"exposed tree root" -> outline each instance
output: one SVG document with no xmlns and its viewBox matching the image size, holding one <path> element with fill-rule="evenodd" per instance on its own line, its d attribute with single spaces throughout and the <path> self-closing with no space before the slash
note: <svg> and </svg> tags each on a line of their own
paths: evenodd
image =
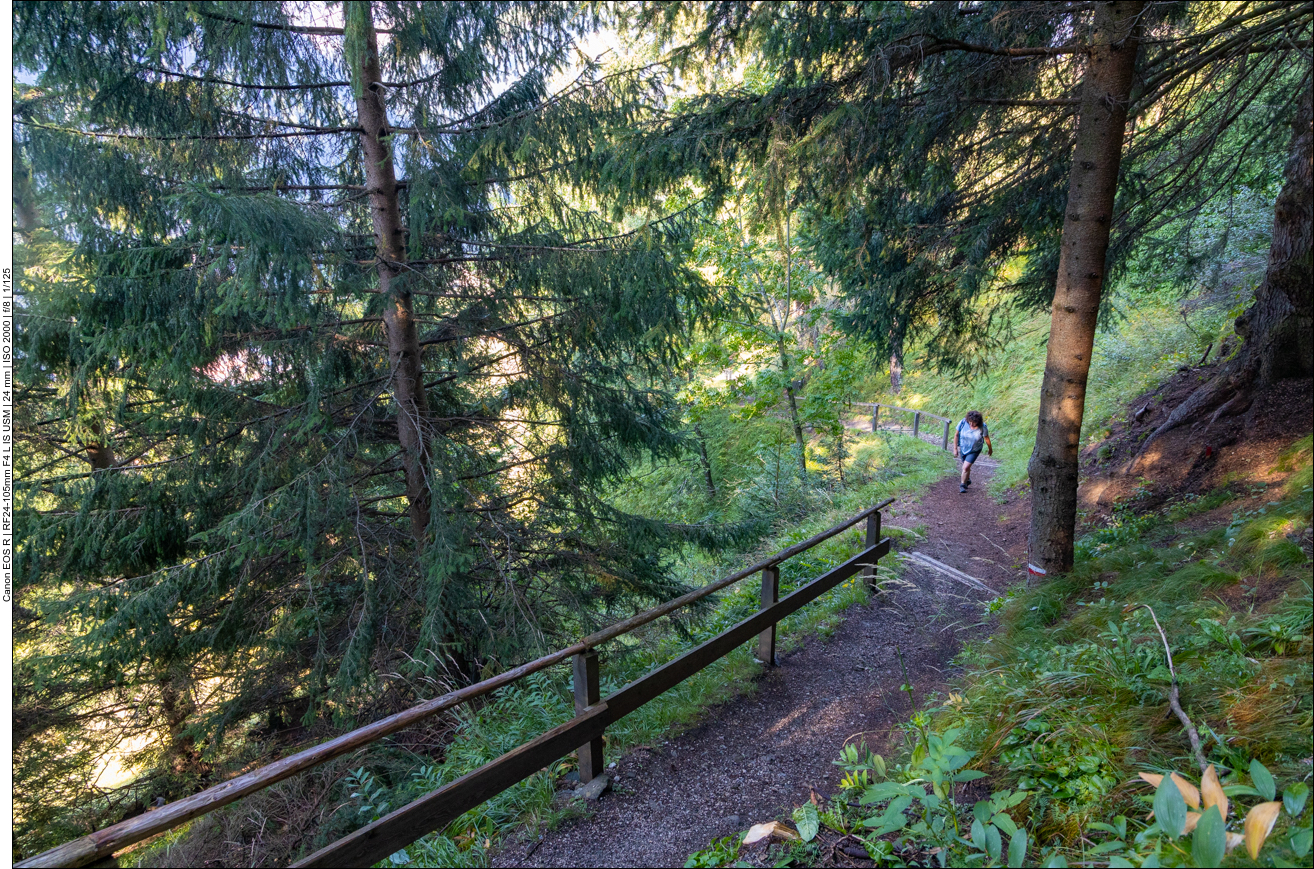
<svg viewBox="0 0 1314 869">
<path fill-rule="evenodd" d="M 1237 365 L 1230 373 L 1226 369 L 1198 388 L 1184 401 L 1174 409 L 1163 423 L 1150 434 L 1132 459 L 1123 469 L 1123 474 L 1132 474 L 1136 472 L 1149 447 L 1165 434 L 1185 424 L 1197 421 L 1212 408 L 1218 408 L 1205 430 L 1214 424 L 1221 416 L 1244 412 L 1251 402 L 1251 388 L 1255 382 L 1258 371 L 1258 365 Z"/>
</svg>

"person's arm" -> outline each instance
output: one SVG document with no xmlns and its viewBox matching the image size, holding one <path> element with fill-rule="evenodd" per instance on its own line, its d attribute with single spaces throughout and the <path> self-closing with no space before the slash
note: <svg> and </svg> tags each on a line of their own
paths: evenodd
<svg viewBox="0 0 1314 869">
<path fill-rule="evenodd" d="M 955 458 L 959 457 L 960 455 L 959 443 L 960 435 L 959 431 L 956 428 L 954 435 L 954 454 Z"/>
<path fill-rule="evenodd" d="M 988 455 L 993 456 L 993 450 L 991 440 L 988 434 L 984 436 L 984 440 L 988 451 Z"/>
</svg>

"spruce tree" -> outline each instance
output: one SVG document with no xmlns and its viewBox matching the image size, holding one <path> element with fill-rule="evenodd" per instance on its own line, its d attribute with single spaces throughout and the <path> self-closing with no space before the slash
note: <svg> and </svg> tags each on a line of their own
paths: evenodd
<svg viewBox="0 0 1314 869">
<path fill-rule="evenodd" d="M 915 339 L 944 374 L 970 375 L 1011 338 L 1011 313 L 1048 308 L 1058 324 L 1075 305 L 1053 307 L 1064 240 L 1081 232 L 1067 205 L 1073 166 L 1077 132 L 1093 109 L 1081 100 L 1101 44 L 1096 17 L 1114 7 L 1060 2 L 782 3 L 728 1 L 647 7 L 647 23 L 664 23 L 677 60 L 688 63 L 740 53 L 770 68 L 773 83 L 769 88 L 726 87 L 695 101 L 642 143 L 664 165 L 684 164 L 713 185 L 743 164 L 768 165 L 767 150 L 785 128 L 795 143 L 792 165 L 810 208 L 816 259 L 845 291 L 851 304 L 847 326 L 897 361 Z M 1116 168 L 1116 197 L 1096 209 L 1108 228 L 1107 249 L 1082 274 L 1099 276 L 1091 302 L 1103 313 L 1110 308 L 1105 286 L 1156 232 L 1166 245 L 1190 231 L 1191 216 L 1245 184 L 1274 177 L 1289 144 L 1289 121 L 1310 82 L 1309 46 L 1314 13 L 1308 3 L 1148 4 L 1135 19 L 1143 37 L 1125 106 L 1131 129 Z M 1032 553 L 1043 568 L 1058 572 L 1072 566 L 1076 459 L 1090 354 L 1079 349 L 1092 340 L 1097 318 L 1083 314 L 1073 354 L 1084 358 L 1054 377 L 1074 385 L 1064 411 L 1045 404 L 1032 483 L 1047 490 L 1033 501 Z M 1250 318 L 1264 328 L 1298 336 L 1308 317 L 1308 295 L 1284 293 L 1283 318 Z M 1218 388 L 1201 400 L 1215 401 L 1237 392 Z M 1246 339 L 1254 346 L 1271 343 L 1254 333 Z"/>
<path fill-rule="evenodd" d="M 20 255 L 17 517 L 16 775 L 24 851 L 83 831 L 66 807 L 86 798 L 96 754 L 128 737 L 148 735 L 148 747 L 125 759 L 150 773 L 86 817 L 98 825 L 152 794 L 172 795 L 214 775 L 234 735 L 248 740 L 292 726 L 344 726 L 485 673 L 615 616 L 618 610 L 678 592 L 661 553 L 680 540 L 672 529 L 612 510 L 599 493 L 638 454 L 667 455 L 680 448 L 678 409 L 661 384 L 710 290 L 683 261 L 692 213 L 664 218 L 649 200 L 632 196 L 621 215 L 599 180 L 626 174 L 608 142 L 646 117 L 654 95 L 651 77 L 583 64 L 573 82 L 551 91 L 549 81 L 576 61 L 575 38 L 592 23 L 586 9 L 565 3 L 22 2 L 15 6 L 15 139 Z"/>
</svg>

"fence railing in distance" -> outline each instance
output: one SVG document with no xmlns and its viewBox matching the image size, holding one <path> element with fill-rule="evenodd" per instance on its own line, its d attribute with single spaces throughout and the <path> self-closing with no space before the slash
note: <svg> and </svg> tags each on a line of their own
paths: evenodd
<svg viewBox="0 0 1314 869">
<path fill-rule="evenodd" d="M 755 637 L 760 660 L 773 666 L 776 623 L 860 571 L 873 585 L 877 560 L 889 551 L 890 541 L 880 539 L 881 511 L 895 499 L 887 499 L 824 531 L 733 574 L 601 630 L 572 645 L 465 688 L 451 692 L 178 801 L 59 846 L 15 864 L 20 867 L 115 865 L 110 854 L 208 813 L 295 774 L 368 745 L 417 722 L 490 693 L 528 675 L 572 658 L 576 708 L 576 717 L 470 773 L 304 858 L 295 866 L 356 866 L 373 864 L 429 833 L 443 828 L 465 812 L 570 753 L 578 751 L 582 783 L 604 773 L 601 739 L 606 727 Z M 763 574 L 761 609 L 757 613 L 604 699 L 599 698 L 599 661 L 597 647 L 759 572 Z M 864 551 L 778 601 L 779 564 L 866 520 Z"/>
<path fill-rule="evenodd" d="M 943 434 L 940 440 L 941 449 L 949 450 L 950 429 L 951 419 L 926 411 L 895 406 L 881 403 L 863 402 L 850 402 L 856 406 L 872 407 L 871 427 L 873 432 L 878 431 L 881 407 L 895 413 L 904 413 L 912 415 L 912 435 L 922 440 L 921 429 L 922 418 L 926 417 L 937 420 L 943 423 Z"/>
</svg>

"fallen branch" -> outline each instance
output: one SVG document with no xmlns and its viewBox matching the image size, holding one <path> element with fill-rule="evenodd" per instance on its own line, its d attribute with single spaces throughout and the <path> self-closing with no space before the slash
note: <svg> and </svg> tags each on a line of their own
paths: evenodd
<svg viewBox="0 0 1314 869">
<path fill-rule="evenodd" d="M 985 534 L 979 532 L 982 537 L 989 543 L 1004 554 L 1007 558 L 1011 558 L 1008 552 L 988 538 Z"/>
<path fill-rule="evenodd" d="M 1171 686 L 1168 699 L 1170 707 L 1185 728 L 1202 775 L 1206 773 L 1209 767 L 1202 750 L 1201 740 L 1196 729 L 1180 705 L 1178 679 L 1173 662 L 1169 643 L 1152 607 L 1146 603 L 1131 607 L 1131 611 L 1142 607 L 1148 610 L 1160 635 L 1164 646 L 1171 677 Z"/>
<path fill-rule="evenodd" d="M 898 553 L 898 557 L 921 565 L 941 573 L 956 581 L 987 593 L 993 597 L 997 596 L 995 590 L 982 581 L 948 565 L 920 552 Z"/>
</svg>

